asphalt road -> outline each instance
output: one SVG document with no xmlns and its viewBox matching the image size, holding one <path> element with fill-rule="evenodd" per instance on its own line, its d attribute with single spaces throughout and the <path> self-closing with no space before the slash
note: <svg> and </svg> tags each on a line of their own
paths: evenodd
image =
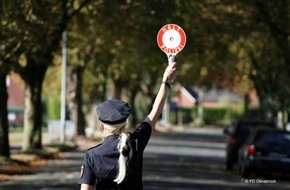
<svg viewBox="0 0 290 190">
<path fill-rule="evenodd" d="M 222 133 L 222 129 L 202 128 L 197 128 L 182 132 L 159 133 L 153 135 L 149 142 L 144 154 L 144 161 L 143 178 L 144 190 L 220 190 L 244 190 L 253 189 L 270 190 L 275 189 L 280 190 L 290 189 L 290 183 L 289 179 L 280 179 L 275 176 L 267 176 L 266 178 L 254 177 L 247 179 L 242 178 L 234 171 L 226 171 L 224 165 L 225 149 L 225 137 Z M 83 150 L 77 150 L 79 151 L 67 152 L 59 159 L 51 160 L 44 166 L 38 168 L 24 175 L 16 175 L 11 177 L 9 181 L 4 182 L 0 182 L 0 190 L 75 190 L 79 189 L 77 183 L 80 173 L 80 167 L 82 163 L 83 155 Z"/>
</svg>

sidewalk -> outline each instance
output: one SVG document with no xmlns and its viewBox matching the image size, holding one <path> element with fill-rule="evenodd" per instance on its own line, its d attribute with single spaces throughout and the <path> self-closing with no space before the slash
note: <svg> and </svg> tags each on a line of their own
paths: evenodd
<svg viewBox="0 0 290 190">
<path fill-rule="evenodd" d="M 72 152 L 68 152 L 62 153 L 61 157 L 57 159 L 48 160 L 46 164 L 40 167 L 33 169 L 30 174 L 20 175 L 14 175 L 9 178 L 9 181 L 1 182 L 0 189 L 1 190 L 13 189 L 14 190 L 51 190 L 49 189 L 58 190 L 67 190 L 80 189 L 77 183 L 81 164 L 83 153 L 79 151 L 74 151 Z"/>
<path fill-rule="evenodd" d="M 79 190 L 78 179 L 79 179 L 80 171 L 85 150 L 97 144 L 99 142 L 88 140 L 83 139 L 78 142 L 78 146 L 76 149 L 58 153 L 57 157 L 49 159 L 45 159 L 39 160 L 39 165 L 32 166 L 28 169 L 23 167 L 23 171 L 18 172 L 23 174 L 13 175 L 7 175 L 6 181 L 0 181 L 0 190 L 9 190 L 7 189 L 19 190 Z"/>
</svg>

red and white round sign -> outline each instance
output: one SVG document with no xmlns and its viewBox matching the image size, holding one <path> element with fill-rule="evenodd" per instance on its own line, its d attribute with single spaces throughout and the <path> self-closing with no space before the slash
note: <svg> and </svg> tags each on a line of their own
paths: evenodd
<svg viewBox="0 0 290 190">
<path fill-rule="evenodd" d="M 160 29 L 157 36 L 157 41 L 158 45 L 162 51 L 163 51 L 167 54 L 176 54 L 181 51 L 184 47 L 186 43 L 186 35 L 183 29 L 179 26 L 175 24 L 167 24 Z"/>
</svg>

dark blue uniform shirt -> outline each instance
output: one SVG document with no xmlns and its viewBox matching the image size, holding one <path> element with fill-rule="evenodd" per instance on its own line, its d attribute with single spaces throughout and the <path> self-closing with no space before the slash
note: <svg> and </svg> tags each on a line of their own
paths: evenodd
<svg viewBox="0 0 290 190">
<path fill-rule="evenodd" d="M 152 130 L 150 124 L 144 121 L 129 137 L 127 143 L 128 149 L 123 153 L 127 159 L 126 162 L 127 167 L 126 172 L 126 176 L 122 183 L 118 184 L 114 182 L 118 172 L 118 160 L 120 154 L 117 147 L 119 140 L 117 135 L 112 135 L 108 136 L 104 139 L 103 143 L 86 151 L 82 168 L 79 184 L 88 184 L 93 186 L 96 182 L 96 190 L 143 190 L 142 179 L 143 157 L 143 152 L 148 142 L 151 135 Z"/>
</svg>

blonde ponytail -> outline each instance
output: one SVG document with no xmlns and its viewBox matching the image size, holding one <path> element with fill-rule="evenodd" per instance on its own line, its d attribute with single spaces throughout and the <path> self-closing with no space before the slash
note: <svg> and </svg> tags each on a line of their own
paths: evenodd
<svg viewBox="0 0 290 190">
<path fill-rule="evenodd" d="M 119 135 L 119 141 L 117 147 L 118 150 L 120 154 L 119 153 L 118 166 L 118 173 L 114 181 L 115 182 L 119 184 L 123 181 L 126 175 L 126 159 L 124 155 L 124 152 L 127 148 L 126 142 L 129 136 L 126 131 L 127 121 L 124 122 L 119 124 L 110 125 L 102 122 L 104 129 L 108 130 L 111 133 L 117 135 Z"/>
<path fill-rule="evenodd" d="M 126 142 L 128 138 L 128 134 L 122 132 L 119 137 L 119 142 L 117 146 L 117 147 L 120 153 L 118 162 L 119 166 L 119 169 L 118 174 L 114 181 L 115 182 L 119 184 L 123 181 L 126 175 L 126 159 L 123 153 L 127 148 Z"/>
</svg>

